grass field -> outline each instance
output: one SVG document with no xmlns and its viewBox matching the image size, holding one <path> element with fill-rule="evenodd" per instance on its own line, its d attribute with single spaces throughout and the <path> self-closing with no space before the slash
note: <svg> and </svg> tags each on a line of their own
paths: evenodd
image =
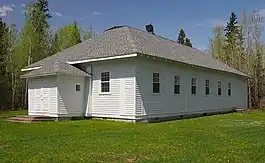
<svg viewBox="0 0 265 163">
<path fill-rule="evenodd" d="M 15 112 L 3 113 L 0 113 L 0 162 L 100 162 L 204 162 L 236 162 L 240 163 L 251 162 L 265 162 L 265 112 L 238 113 L 197 118 L 160 123 L 146 124 L 137 124 L 118 122 L 94 120 L 67 121 L 57 122 L 47 122 L 35 124 L 22 124 L 7 122 L 4 121 L 5 117 L 16 114 L 21 114 L 21 112 Z"/>
</svg>

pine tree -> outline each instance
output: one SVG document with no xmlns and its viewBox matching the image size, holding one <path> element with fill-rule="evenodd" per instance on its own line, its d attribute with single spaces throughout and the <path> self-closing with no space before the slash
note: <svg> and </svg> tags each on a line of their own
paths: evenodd
<svg viewBox="0 0 265 163">
<path fill-rule="evenodd" d="M 185 45 L 189 47 L 192 47 L 192 44 L 190 39 L 188 38 L 186 38 L 185 41 Z"/>
<path fill-rule="evenodd" d="M 178 34 L 178 37 L 177 42 L 180 44 L 184 45 L 185 43 L 185 39 L 186 35 L 183 29 L 182 28 Z"/>
<path fill-rule="evenodd" d="M 226 54 L 225 59 L 225 63 L 238 69 L 238 63 L 236 59 L 237 57 L 236 50 L 237 41 L 237 37 L 239 29 L 238 23 L 237 21 L 237 17 L 235 13 L 233 12 L 232 11 L 230 18 L 229 22 L 228 22 L 226 27 L 225 30 L 226 41 L 225 50 Z"/>
</svg>

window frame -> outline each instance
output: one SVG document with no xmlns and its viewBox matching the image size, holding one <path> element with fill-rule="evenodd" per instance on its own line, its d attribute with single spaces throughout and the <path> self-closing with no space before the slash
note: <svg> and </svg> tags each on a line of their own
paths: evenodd
<svg viewBox="0 0 265 163">
<path fill-rule="evenodd" d="M 205 94 L 206 96 L 210 95 L 210 81 L 211 80 L 207 79 L 205 81 Z"/>
<path fill-rule="evenodd" d="M 192 77 L 191 82 L 191 93 L 192 95 L 196 95 L 197 93 L 197 82 L 195 77 Z"/>
<path fill-rule="evenodd" d="M 157 72 L 153 72 L 152 81 L 152 93 L 155 94 L 160 94 L 160 74 Z M 154 75 L 158 75 L 157 78 L 159 80 L 155 80 L 156 78 L 155 79 L 156 76 Z M 158 91 L 155 90 L 156 86 L 158 86 Z"/>
<path fill-rule="evenodd" d="M 222 82 L 219 80 L 218 79 L 217 86 L 217 96 L 221 96 L 222 94 Z"/>
<path fill-rule="evenodd" d="M 175 75 L 173 79 L 173 84 L 174 84 L 173 88 L 174 86 L 173 91 L 174 95 L 179 95 L 181 92 L 180 88 L 181 90 L 180 85 L 180 76 L 176 75 Z M 179 91 L 176 91 L 177 90 Z"/>
<path fill-rule="evenodd" d="M 80 83 L 76 83 L 75 86 L 75 92 L 81 92 L 81 84 Z M 79 90 L 77 89 L 78 87 L 79 85 Z"/>
<path fill-rule="evenodd" d="M 109 94 L 111 91 L 111 73 L 108 71 L 103 71 L 105 72 L 100 72 L 100 93 L 103 94 Z M 108 88 L 108 91 L 102 91 L 104 90 L 102 86 L 103 84 L 107 84 Z M 108 80 L 102 80 L 103 78 L 103 74 L 106 73 L 108 74 Z"/>
<path fill-rule="evenodd" d="M 228 96 L 232 96 L 232 85 L 230 81 L 228 84 Z"/>
</svg>

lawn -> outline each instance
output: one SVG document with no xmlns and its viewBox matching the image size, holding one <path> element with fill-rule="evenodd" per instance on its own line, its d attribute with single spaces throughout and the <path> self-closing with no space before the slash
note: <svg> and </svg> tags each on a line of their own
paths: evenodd
<svg viewBox="0 0 265 163">
<path fill-rule="evenodd" d="M 204 117 L 160 123 L 144 124 L 136 124 L 119 122 L 92 120 L 49 122 L 30 124 L 22 124 L 5 122 L 3 117 L 21 113 L 12 112 L 10 113 L 0 113 L 0 162 L 102 162 L 204 162 L 237 162 L 241 163 L 250 162 L 265 162 L 265 112 L 237 113 Z"/>
</svg>

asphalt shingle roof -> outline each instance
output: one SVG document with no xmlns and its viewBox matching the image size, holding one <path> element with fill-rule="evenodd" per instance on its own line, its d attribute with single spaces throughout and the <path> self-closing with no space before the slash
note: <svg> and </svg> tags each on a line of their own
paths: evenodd
<svg viewBox="0 0 265 163">
<path fill-rule="evenodd" d="M 39 69 L 32 71 L 29 72 L 21 76 L 21 78 L 30 78 L 34 77 L 50 75 L 55 74 L 65 74 L 77 76 L 90 76 L 90 75 L 83 71 L 67 63 L 60 61 L 56 60 L 58 61 L 56 61 L 46 64 Z"/>
<path fill-rule="evenodd" d="M 112 28 L 111 30 L 107 30 L 97 37 L 83 42 L 56 54 L 37 62 L 30 65 L 25 68 L 30 68 L 38 66 L 42 66 L 48 64 L 57 60 L 66 62 L 71 61 L 76 61 L 116 56 L 124 55 L 128 54 L 137 53 L 168 59 L 182 63 L 187 64 L 194 65 L 211 69 L 227 72 L 244 76 L 248 76 L 243 73 L 217 60 L 210 55 L 202 52 L 194 48 L 191 48 L 177 43 L 177 42 L 155 35 L 148 33 L 148 32 L 131 27 L 127 26 L 122 26 L 117 28 Z"/>
</svg>

